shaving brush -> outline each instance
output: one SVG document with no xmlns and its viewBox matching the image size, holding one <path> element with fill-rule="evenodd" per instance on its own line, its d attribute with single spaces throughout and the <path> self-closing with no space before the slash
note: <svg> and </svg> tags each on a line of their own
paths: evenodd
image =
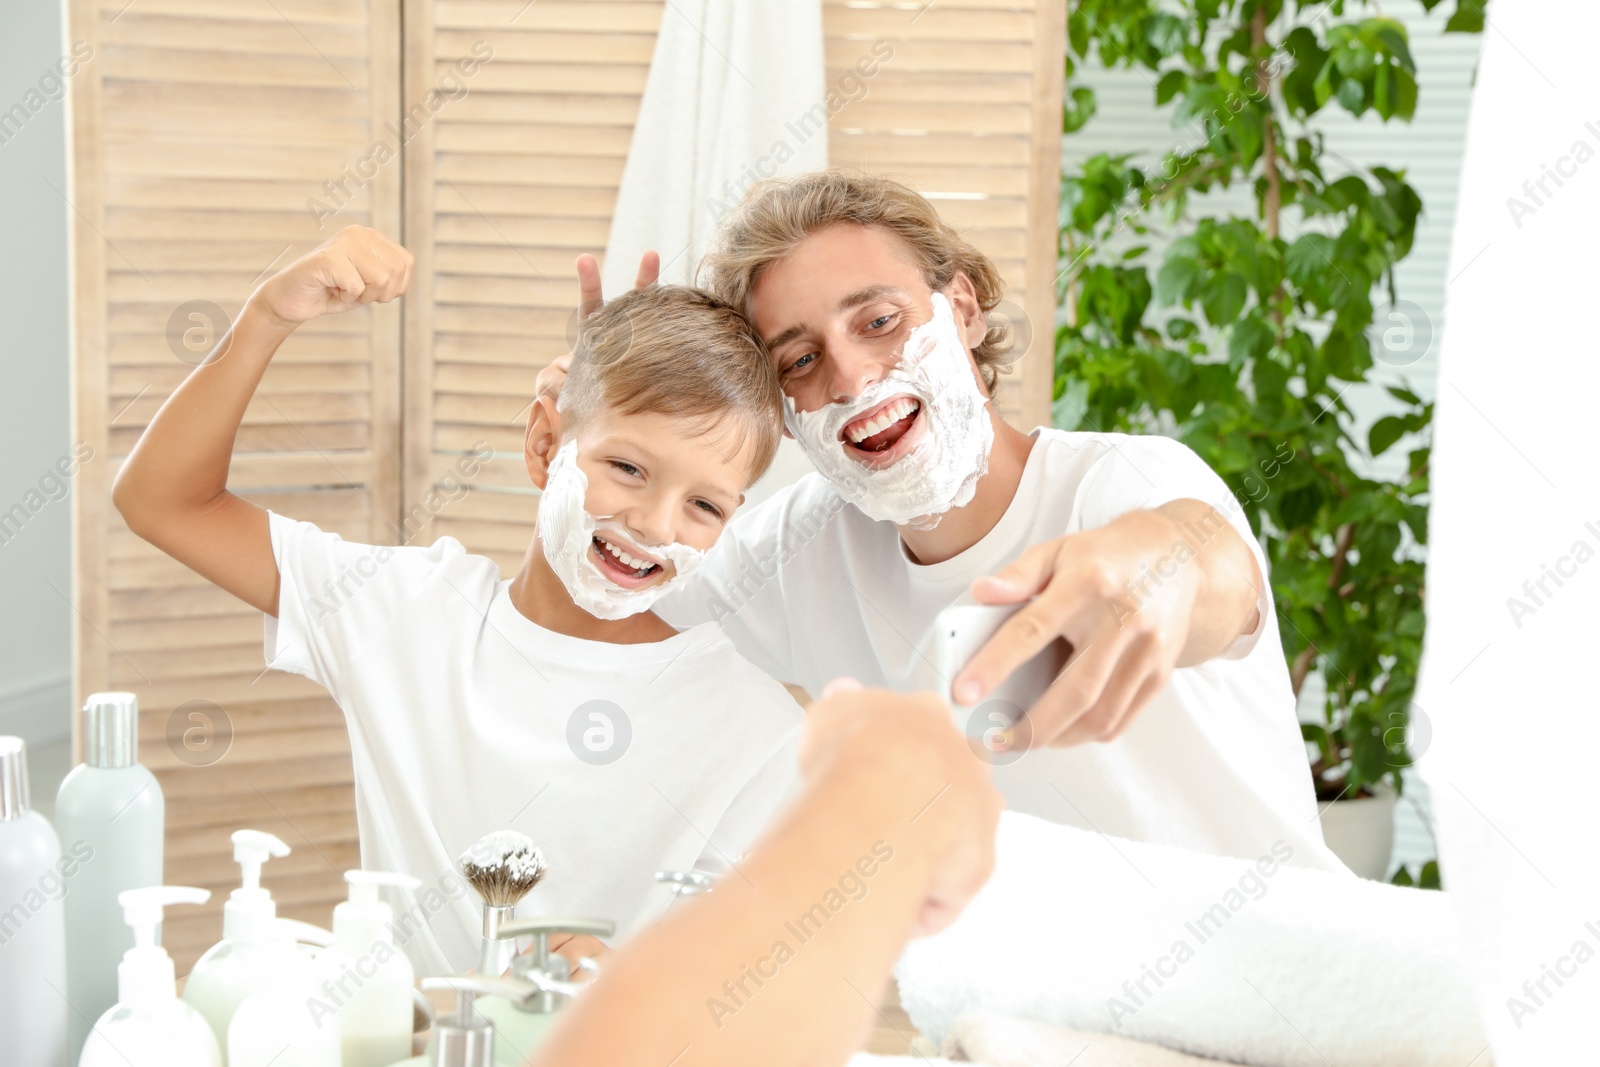
<svg viewBox="0 0 1600 1067">
<path fill-rule="evenodd" d="M 501 937 L 501 926 L 515 918 L 516 905 L 542 879 L 547 869 L 542 853 L 527 836 L 515 831 L 503 830 L 491 833 L 481 838 L 458 858 L 462 875 L 484 901 L 483 940 L 478 970 L 484 976 L 501 977 L 515 956 L 515 939 Z"/>
</svg>

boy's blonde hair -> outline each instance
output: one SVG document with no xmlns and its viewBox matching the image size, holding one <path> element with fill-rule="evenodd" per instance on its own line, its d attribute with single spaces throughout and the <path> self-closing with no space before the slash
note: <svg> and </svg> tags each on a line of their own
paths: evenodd
<svg viewBox="0 0 1600 1067">
<path fill-rule="evenodd" d="M 738 310 L 708 292 L 685 286 L 655 285 L 632 291 L 607 303 L 582 324 L 574 348 L 574 357 L 558 403 L 566 430 L 573 431 L 603 407 L 629 414 L 658 413 L 698 425 L 700 433 L 720 428 L 724 417 L 732 417 L 734 427 L 743 431 L 740 449 L 750 458 L 752 484 L 772 464 L 782 433 L 781 388 L 775 367 L 753 326 Z"/>
<path fill-rule="evenodd" d="M 965 274 L 973 284 L 981 310 L 987 314 L 1001 302 L 1004 284 L 993 262 L 949 227 L 925 198 L 903 184 L 889 179 L 835 169 L 784 179 L 768 179 L 755 184 L 721 229 L 716 248 L 706 256 L 701 265 L 702 283 L 728 303 L 748 313 L 750 295 L 764 270 L 787 257 L 810 233 L 839 222 L 882 227 L 898 237 L 912 256 L 929 288 L 942 291 L 957 273 Z M 1010 328 L 991 322 L 983 342 L 972 351 L 987 388 L 994 390 L 999 371 L 1009 365 Z"/>
</svg>

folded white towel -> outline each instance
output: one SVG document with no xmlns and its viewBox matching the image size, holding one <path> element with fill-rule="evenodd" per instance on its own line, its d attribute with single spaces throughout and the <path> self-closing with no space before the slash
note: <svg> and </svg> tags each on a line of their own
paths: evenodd
<svg viewBox="0 0 1600 1067">
<path fill-rule="evenodd" d="M 1219 1061 L 1192 1056 L 1162 1046 L 1102 1033 L 1089 1033 L 1011 1017 L 985 1010 L 959 1015 L 944 1040 L 942 1052 L 953 1060 L 979 1063 L 995 1067 L 1173 1067 L 1219 1067 Z"/>
<path fill-rule="evenodd" d="M 1111 1033 L 1210 1057 L 1267 1067 L 1484 1067 L 1485 1037 L 1464 969 L 1449 902 L 1438 892 L 1397 887 L 1336 874 L 1284 866 L 1290 846 L 1254 861 L 1192 853 L 1166 846 L 1129 842 L 1008 812 L 1001 817 L 995 875 L 950 929 L 910 944 L 896 971 L 903 1005 L 922 1034 L 940 1044 L 962 1012 L 984 1008 L 1073 1029 Z"/>
</svg>

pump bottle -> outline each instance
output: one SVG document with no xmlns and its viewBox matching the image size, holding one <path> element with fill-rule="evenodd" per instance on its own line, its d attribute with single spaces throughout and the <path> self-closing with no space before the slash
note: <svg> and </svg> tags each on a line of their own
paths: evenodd
<svg viewBox="0 0 1600 1067">
<path fill-rule="evenodd" d="M 122 891 L 117 898 L 126 924 L 132 929 L 133 946 L 126 952 L 117 970 L 118 1002 L 99 1017 L 85 1043 L 77 1067 L 218 1067 L 222 1055 L 210 1027 L 201 1014 L 176 996 L 174 963 L 158 942 L 156 931 L 165 907 L 176 904 L 202 904 L 210 898 L 209 890 L 177 886 L 155 886 Z"/>
<path fill-rule="evenodd" d="M 275 926 L 280 955 L 234 1013 L 228 1027 L 227 1060 L 230 1067 L 340 1067 L 340 1035 L 337 1016 L 321 1017 L 315 1013 L 315 966 L 311 957 L 298 951 L 284 926 Z"/>
<path fill-rule="evenodd" d="M 55 810 L 58 833 L 69 849 L 80 849 L 90 856 L 83 877 L 72 880 L 65 899 L 68 960 L 68 996 L 74 1009 L 69 1016 L 69 1063 L 76 1063 L 91 1024 L 118 1001 L 118 964 L 134 943 L 132 931 L 122 922 L 118 902 L 121 891 L 163 884 L 164 799 L 155 775 L 137 762 L 137 699 L 131 692 L 92 693 L 83 709 L 83 763 L 70 772 L 59 787 Z"/>
<path fill-rule="evenodd" d="M 334 945 L 318 954 L 316 990 L 310 1006 L 320 1021 L 336 1015 L 341 1037 L 343 1067 L 388 1067 L 411 1054 L 414 972 L 409 958 L 396 945 L 392 937 L 393 909 L 379 898 L 379 888 L 387 885 L 414 891 L 421 883 L 408 875 L 352 869 L 344 874 L 349 887 L 349 900 L 336 906 L 333 913 Z"/>
<path fill-rule="evenodd" d="M 224 907 L 223 939 L 206 952 L 196 963 L 184 988 L 184 999 L 207 1019 L 228 1064 L 228 1032 L 235 1013 L 250 994 L 276 987 L 282 979 L 294 977 L 308 958 L 296 947 L 290 930 L 301 925 L 278 919 L 271 895 L 260 884 L 261 867 L 269 858 L 287 856 L 291 849 L 271 833 L 246 829 L 233 833 L 234 859 L 240 864 L 242 885 L 231 893 Z"/>
<path fill-rule="evenodd" d="M 30 809 L 25 745 L 20 737 L 0 736 L 0 1042 L 6 1067 L 61 1067 L 65 1062 L 68 1031 L 65 930 L 63 897 L 72 861 L 62 857 L 59 839 L 47 819 Z"/>
</svg>

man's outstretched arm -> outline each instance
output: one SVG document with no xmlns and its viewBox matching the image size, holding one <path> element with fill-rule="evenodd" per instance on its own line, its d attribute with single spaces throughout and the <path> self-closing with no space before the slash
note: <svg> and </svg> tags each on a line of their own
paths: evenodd
<svg viewBox="0 0 1600 1067">
<path fill-rule="evenodd" d="M 707 894 L 688 899 L 609 958 L 598 980 L 567 1012 L 532 1063 L 538 1067 L 617 1064 L 797 1067 L 843 1063 L 863 1042 L 877 996 L 907 940 L 949 924 L 988 877 L 1001 800 L 955 728 L 944 703 L 931 695 L 903 696 L 836 683 L 809 711 L 803 765 L 808 787 L 747 856 Z"/>
</svg>

